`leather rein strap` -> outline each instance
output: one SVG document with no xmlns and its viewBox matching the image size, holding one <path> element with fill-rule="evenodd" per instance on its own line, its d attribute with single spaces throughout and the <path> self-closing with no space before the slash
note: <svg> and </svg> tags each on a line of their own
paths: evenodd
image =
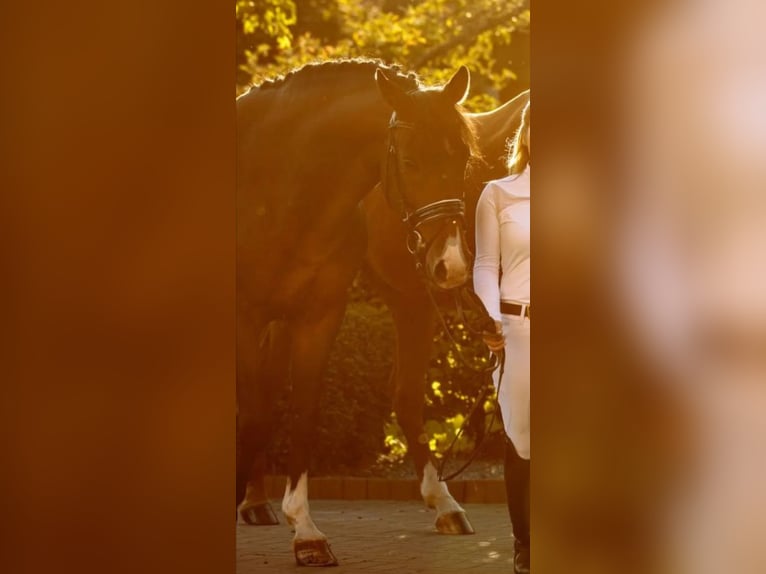
<svg viewBox="0 0 766 574">
<path fill-rule="evenodd" d="M 444 316 L 434 297 L 427 282 L 425 287 L 444 331 L 453 346 L 453 351 L 463 363 L 476 373 L 476 377 L 481 380 L 481 393 L 477 398 L 439 463 L 437 471 L 437 479 L 442 482 L 451 480 L 460 475 L 471 465 L 481 450 L 483 440 L 486 434 L 482 435 L 482 439 L 475 446 L 470 456 L 457 470 L 444 477 L 445 467 L 453 452 L 454 448 L 478 409 L 482 407 L 492 388 L 492 373 L 499 368 L 499 381 L 497 391 L 498 396 L 504 373 L 505 359 L 505 349 L 498 352 L 491 352 L 491 359 L 489 365 L 482 369 L 475 369 L 466 359 L 462 353 L 461 347 L 452 336 Z M 495 333 L 495 323 L 478 296 L 468 287 L 464 286 L 452 290 L 453 299 L 459 320 L 472 335 L 479 336 L 486 332 Z M 479 315 L 479 320 L 475 325 L 466 317 L 466 309 Z M 490 419 L 489 428 L 493 426 L 500 405 L 496 404 Z"/>
</svg>

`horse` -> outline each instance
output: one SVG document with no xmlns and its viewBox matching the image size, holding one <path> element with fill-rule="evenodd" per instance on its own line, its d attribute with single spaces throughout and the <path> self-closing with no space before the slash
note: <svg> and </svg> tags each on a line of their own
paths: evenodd
<svg viewBox="0 0 766 574">
<path fill-rule="evenodd" d="M 407 439 L 408 453 L 412 456 L 420 483 L 420 490 L 427 506 L 437 510 L 436 529 L 443 533 L 469 533 L 473 531 L 462 509 L 450 494 L 446 483 L 438 480 L 437 468 L 423 435 L 423 415 L 427 367 L 431 355 L 436 324 L 435 303 L 450 304 L 418 273 L 407 240 L 409 229 L 391 210 L 386 210 L 385 192 L 381 184 L 362 200 L 368 244 L 365 270 L 391 312 L 396 330 L 396 354 L 391 377 L 394 390 L 394 411 Z M 466 234 L 468 253 L 473 252 L 476 204 L 486 181 L 507 175 L 506 161 L 509 141 L 520 125 L 522 111 L 529 99 L 529 89 L 492 111 L 478 114 L 464 114 L 472 121 L 483 161 L 474 163 L 466 191 Z"/>
<path fill-rule="evenodd" d="M 324 566 L 338 564 L 325 537 L 310 517 L 307 492 L 309 458 L 321 391 L 321 375 L 345 310 L 348 290 L 367 251 L 367 233 L 360 202 L 378 184 L 386 199 L 385 211 L 407 227 L 411 250 L 417 249 L 417 266 L 423 277 L 437 289 L 450 289 L 466 283 L 471 270 L 463 234 L 465 175 L 475 155 L 475 135 L 460 106 L 469 91 L 470 73 L 463 65 L 443 87 L 424 87 L 416 76 L 374 60 L 346 60 L 307 65 L 284 76 L 255 86 L 237 99 L 237 501 L 239 514 L 250 524 L 265 525 L 278 523 L 264 490 L 265 450 L 275 428 L 273 403 L 285 380 L 291 381 L 289 473 L 281 510 L 295 530 L 293 549 L 298 565 Z M 473 532 L 457 503 L 442 509 L 437 522 L 443 532 Z"/>
</svg>

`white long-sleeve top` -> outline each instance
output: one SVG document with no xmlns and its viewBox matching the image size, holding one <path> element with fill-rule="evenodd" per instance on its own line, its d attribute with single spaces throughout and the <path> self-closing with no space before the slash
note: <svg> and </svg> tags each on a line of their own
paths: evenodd
<svg viewBox="0 0 766 574">
<path fill-rule="evenodd" d="M 489 182 L 481 193 L 476 212 L 476 254 L 474 266 L 474 289 L 493 318 L 501 321 L 500 302 L 530 304 L 530 170 L 528 166 L 524 172 Z"/>
</svg>

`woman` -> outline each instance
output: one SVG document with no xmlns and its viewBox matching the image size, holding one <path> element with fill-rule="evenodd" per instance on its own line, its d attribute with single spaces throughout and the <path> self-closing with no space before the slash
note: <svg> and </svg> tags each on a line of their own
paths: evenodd
<svg viewBox="0 0 766 574">
<path fill-rule="evenodd" d="M 493 351 L 505 350 L 504 373 L 501 382 L 496 376 L 495 385 L 498 390 L 498 400 L 507 436 L 505 464 L 505 479 L 508 505 L 515 542 L 514 572 L 528 574 L 530 567 L 529 537 L 530 425 L 530 214 L 530 103 L 523 110 L 521 125 L 515 136 L 508 160 L 510 176 L 487 183 L 478 202 L 476 216 L 476 255 L 474 269 L 474 289 L 496 323 L 496 333 L 487 333 L 483 339 Z"/>
</svg>

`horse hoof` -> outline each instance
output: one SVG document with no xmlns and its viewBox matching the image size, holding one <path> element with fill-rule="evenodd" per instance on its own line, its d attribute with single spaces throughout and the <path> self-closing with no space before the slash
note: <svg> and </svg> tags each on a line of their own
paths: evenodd
<svg viewBox="0 0 766 574">
<path fill-rule="evenodd" d="M 436 522 L 436 528 L 439 533 L 444 534 L 456 534 L 461 535 L 474 534 L 475 532 L 465 513 L 466 512 L 454 511 L 438 516 Z"/>
<path fill-rule="evenodd" d="M 269 502 L 254 506 L 242 506 L 239 511 L 242 518 L 248 525 L 275 525 L 280 524 Z"/>
<path fill-rule="evenodd" d="M 297 565 L 302 566 L 313 566 L 318 567 L 337 566 L 338 562 L 329 545 L 326 540 L 298 540 L 294 542 L 294 551 Z"/>
</svg>

